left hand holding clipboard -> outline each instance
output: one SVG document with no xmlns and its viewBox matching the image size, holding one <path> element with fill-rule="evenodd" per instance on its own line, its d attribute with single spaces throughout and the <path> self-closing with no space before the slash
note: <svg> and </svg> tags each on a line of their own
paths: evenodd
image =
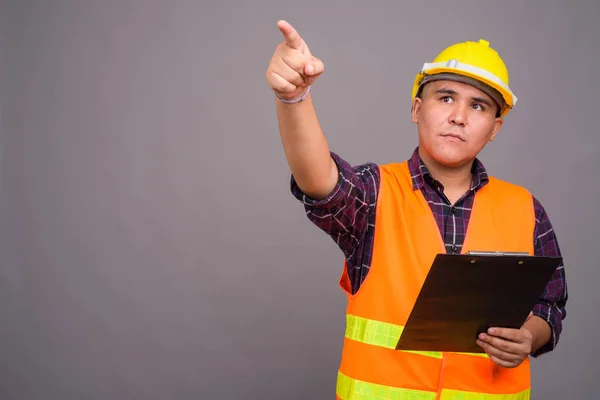
<svg viewBox="0 0 600 400">
<path fill-rule="evenodd" d="M 519 329 L 501 328 L 492 328 L 488 329 L 487 333 L 481 333 L 476 343 L 483 348 L 492 361 L 498 365 L 505 368 L 514 368 L 518 366 L 528 357 L 532 350 L 533 340 L 533 335 L 528 329 L 523 326 Z M 533 314 L 531 312 L 526 321 L 532 318 Z"/>
</svg>

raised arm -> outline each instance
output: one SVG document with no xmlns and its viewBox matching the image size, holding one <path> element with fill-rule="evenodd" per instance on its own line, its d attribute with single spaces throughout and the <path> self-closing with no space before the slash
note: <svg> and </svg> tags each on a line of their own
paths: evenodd
<svg viewBox="0 0 600 400">
<path fill-rule="evenodd" d="M 315 199 L 323 199 L 331 193 L 338 180 L 338 169 L 330 154 L 329 147 L 318 120 L 309 91 L 310 87 L 324 70 L 323 62 L 311 54 L 307 45 L 294 28 L 287 21 L 279 21 L 277 25 L 283 36 L 283 41 L 277 46 L 266 71 L 267 82 L 276 95 L 276 106 L 282 143 L 290 169 L 300 189 L 306 194 Z"/>
</svg>

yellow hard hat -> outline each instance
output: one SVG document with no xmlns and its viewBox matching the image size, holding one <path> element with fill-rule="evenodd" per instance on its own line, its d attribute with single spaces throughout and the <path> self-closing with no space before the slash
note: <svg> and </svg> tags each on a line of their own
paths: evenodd
<svg viewBox="0 0 600 400">
<path fill-rule="evenodd" d="M 505 116 L 516 104 L 517 98 L 509 87 L 509 77 L 507 68 L 504 62 L 496 51 L 490 47 L 488 41 L 482 39 L 477 42 L 468 41 L 451 45 L 445 49 L 430 63 L 425 63 L 415 78 L 412 94 L 412 99 L 418 96 L 423 85 L 428 82 L 441 79 L 448 79 L 470 84 L 477 87 L 485 92 L 497 102 L 500 108 L 499 116 Z"/>
</svg>

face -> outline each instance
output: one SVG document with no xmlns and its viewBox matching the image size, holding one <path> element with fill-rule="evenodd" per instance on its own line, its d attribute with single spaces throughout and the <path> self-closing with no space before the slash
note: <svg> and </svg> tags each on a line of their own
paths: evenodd
<svg viewBox="0 0 600 400">
<path fill-rule="evenodd" d="M 412 120 L 418 127 L 420 153 L 425 162 L 434 162 L 447 168 L 457 168 L 470 164 L 488 142 L 493 141 L 502 124 L 502 119 L 496 117 L 497 111 L 497 105 L 486 93 L 470 85 L 452 81 L 440 80 L 428 83 L 424 86 L 421 97 L 414 100 L 412 108 Z"/>
</svg>

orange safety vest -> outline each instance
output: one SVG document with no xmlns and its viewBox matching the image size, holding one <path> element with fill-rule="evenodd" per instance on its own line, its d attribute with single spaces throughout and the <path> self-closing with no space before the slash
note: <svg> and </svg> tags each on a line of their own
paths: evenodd
<svg viewBox="0 0 600 400">
<path fill-rule="evenodd" d="M 433 260 L 437 254 L 447 252 L 432 212 L 421 191 L 414 190 L 407 162 L 380 166 L 381 181 L 377 202 L 374 247 L 370 270 L 359 291 L 352 296 L 345 264 L 339 284 L 348 296 L 345 337 L 336 390 L 337 400 L 434 400 L 522 400 L 530 398 L 530 362 L 528 357 L 518 368 L 503 368 L 497 365 L 484 353 L 417 352 L 394 350 Z M 462 252 L 472 250 L 533 252 L 533 239 L 535 219 L 532 195 L 521 187 L 490 177 L 488 184 L 477 191 Z"/>
</svg>

